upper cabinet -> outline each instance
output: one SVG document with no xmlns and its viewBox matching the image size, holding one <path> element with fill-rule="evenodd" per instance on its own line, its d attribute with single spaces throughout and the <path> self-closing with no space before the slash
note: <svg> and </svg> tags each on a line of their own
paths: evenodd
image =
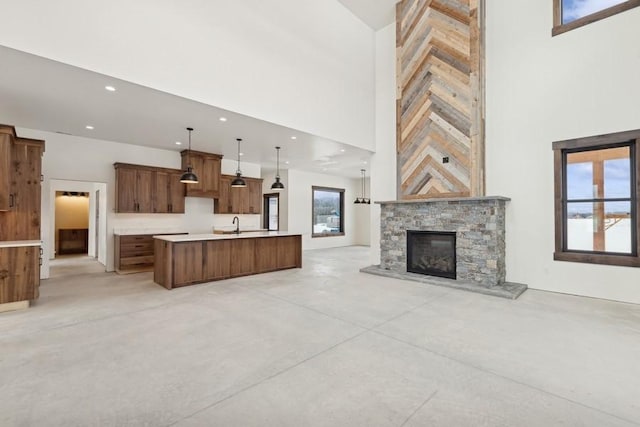
<svg viewBox="0 0 640 427">
<path fill-rule="evenodd" d="M 44 141 L 17 137 L 12 127 L 0 125 L 0 199 L 3 205 L 0 214 L 0 240 L 4 241 L 25 240 L 40 240 L 41 202 L 41 166 L 44 149 Z"/>
<path fill-rule="evenodd" d="M 116 172 L 116 213 L 184 213 L 184 184 L 180 183 L 181 170 L 171 169 L 121 163 L 114 164 Z"/>
<path fill-rule="evenodd" d="M 180 182 L 181 175 L 180 171 L 157 170 L 155 174 L 153 198 L 153 213 L 185 213 L 185 184 Z"/>
<path fill-rule="evenodd" d="M 221 163 L 222 156 L 217 154 L 185 150 L 181 152 L 182 158 L 182 169 L 185 170 L 189 166 L 193 167 L 193 172 L 198 176 L 199 182 L 196 184 L 191 184 L 187 185 L 185 195 L 189 197 L 193 197 L 212 198 L 216 199 L 220 197 Z"/>
<path fill-rule="evenodd" d="M 0 211 L 7 211 L 11 209 L 12 201 L 12 197 L 10 188 L 11 178 L 11 148 L 15 135 L 13 132 L 13 128 L 0 126 Z"/>
<path fill-rule="evenodd" d="M 214 212 L 220 214 L 260 214 L 262 210 L 262 179 L 242 177 L 248 185 L 245 187 L 231 187 L 231 181 L 236 177 L 228 175 L 222 175 L 221 180 L 220 196 L 214 204 Z"/>
</svg>

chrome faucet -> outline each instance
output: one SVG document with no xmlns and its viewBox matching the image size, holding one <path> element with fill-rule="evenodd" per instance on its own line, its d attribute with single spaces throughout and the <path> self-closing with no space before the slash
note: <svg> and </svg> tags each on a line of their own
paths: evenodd
<svg viewBox="0 0 640 427">
<path fill-rule="evenodd" d="M 234 216 L 232 224 L 236 224 L 237 221 L 237 223 L 236 228 L 234 232 L 237 234 L 241 233 L 240 232 L 240 220 L 238 216 Z"/>
</svg>

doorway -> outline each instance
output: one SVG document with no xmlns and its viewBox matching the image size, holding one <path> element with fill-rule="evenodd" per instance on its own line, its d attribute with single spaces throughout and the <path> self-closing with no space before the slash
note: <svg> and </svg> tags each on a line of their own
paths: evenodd
<svg viewBox="0 0 640 427">
<path fill-rule="evenodd" d="M 56 257 L 63 255 L 88 255 L 89 251 L 89 228 L 90 216 L 89 193 L 78 191 L 56 191 L 55 196 L 55 227 L 54 240 Z"/>
<path fill-rule="evenodd" d="M 49 189 L 44 191 L 49 197 L 43 197 L 43 212 L 49 212 L 42 215 L 42 235 L 43 247 L 45 255 L 41 269 L 41 278 L 46 279 L 50 277 L 52 267 L 54 270 L 53 275 L 58 277 L 72 271 L 95 270 L 104 272 L 106 261 L 107 231 L 106 198 L 107 194 L 106 183 L 51 179 L 49 183 Z M 64 208 L 73 205 L 83 205 L 82 215 L 79 209 L 72 212 Z M 70 221 L 69 216 L 75 217 Z"/>
<path fill-rule="evenodd" d="M 272 193 L 270 194 L 264 194 L 263 197 L 263 228 L 272 231 L 279 231 L 279 193 Z"/>
</svg>

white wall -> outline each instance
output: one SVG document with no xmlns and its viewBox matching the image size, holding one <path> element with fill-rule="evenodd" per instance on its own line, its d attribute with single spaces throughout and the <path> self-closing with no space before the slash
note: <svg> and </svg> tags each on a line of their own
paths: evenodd
<svg viewBox="0 0 640 427">
<path fill-rule="evenodd" d="M 623 131 L 640 128 L 639 110 L 640 90 L 639 76 L 640 60 L 640 7 L 552 38 L 552 1 L 515 0 L 511 1 L 487 0 L 486 66 L 487 114 L 486 173 L 488 194 L 512 197 L 507 212 L 507 280 L 527 284 L 532 288 L 640 303 L 640 269 L 553 261 L 554 242 L 553 167 L 552 141 Z"/>
<path fill-rule="evenodd" d="M 8 17 L 0 28 L 0 44 L 83 68 L 338 141 L 371 150 L 373 143 L 374 113 L 374 32 L 337 1 L 297 0 L 182 0 L 118 0 L 104 1 L 64 0 L 53 2 L 23 0 L 3 3 L 3 15 Z"/>
<path fill-rule="evenodd" d="M 105 198 L 106 204 L 106 271 L 113 271 L 114 265 L 114 229 L 148 229 L 197 233 L 210 233 L 215 225 L 231 225 L 233 215 L 213 215 L 213 199 L 187 197 L 185 201 L 185 214 L 115 214 L 115 172 L 113 164 L 119 162 L 180 169 L 182 160 L 178 152 L 124 144 L 21 128 L 17 130 L 21 136 L 45 140 L 46 147 L 43 159 L 43 173 L 45 178 L 42 195 L 42 237 L 45 253 L 51 253 L 53 243 L 51 226 L 52 202 L 58 180 L 75 181 L 86 181 L 106 184 Z M 260 165 L 242 163 L 243 174 L 248 177 L 260 177 Z M 259 227 L 260 215 L 243 215 L 241 219 L 243 227 Z M 43 279 L 49 277 L 49 264 L 46 256 L 40 273 Z M 232 165 L 235 172 L 235 162 L 223 159 L 222 169 L 226 174 Z"/>
<path fill-rule="evenodd" d="M 394 23 L 376 32 L 376 52 L 375 65 L 376 73 L 375 82 L 376 88 L 375 153 L 370 160 L 371 172 L 371 179 L 370 238 L 371 245 L 370 260 L 371 264 L 376 265 L 380 263 L 380 205 L 374 204 L 375 201 L 397 200 L 396 149 L 396 73 L 395 58 L 396 28 Z"/>
<path fill-rule="evenodd" d="M 348 246 L 358 244 L 356 221 L 368 221 L 369 219 L 362 211 L 358 211 L 353 201 L 359 193 L 360 180 L 330 175 L 312 173 L 296 170 L 288 170 L 288 231 L 302 234 L 302 250 Z M 344 218 L 345 236 L 339 236 L 315 238 L 311 238 L 312 226 L 312 186 L 319 186 L 345 189 L 345 207 Z"/>
</svg>

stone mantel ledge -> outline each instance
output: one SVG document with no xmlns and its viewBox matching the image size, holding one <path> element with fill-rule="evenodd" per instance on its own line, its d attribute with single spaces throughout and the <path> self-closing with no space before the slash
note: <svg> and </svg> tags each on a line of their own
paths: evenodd
<svg viewBox="0 0 640 427">
<path fill-rule="evenodd" d="M 483 196 L 481 197 L 466 197 L 444 198 L 415 199 L 405 200 L 381 201 L 374 201 L 375 204 L 385 205 L 388 204 L 407 204 L 430 203 L 448 203 L 455 202 L 453 203 L 468 202 L 495 201 L 510 201 L 511 199 L 507 197 L 501 196 Z"/>
</svg>

